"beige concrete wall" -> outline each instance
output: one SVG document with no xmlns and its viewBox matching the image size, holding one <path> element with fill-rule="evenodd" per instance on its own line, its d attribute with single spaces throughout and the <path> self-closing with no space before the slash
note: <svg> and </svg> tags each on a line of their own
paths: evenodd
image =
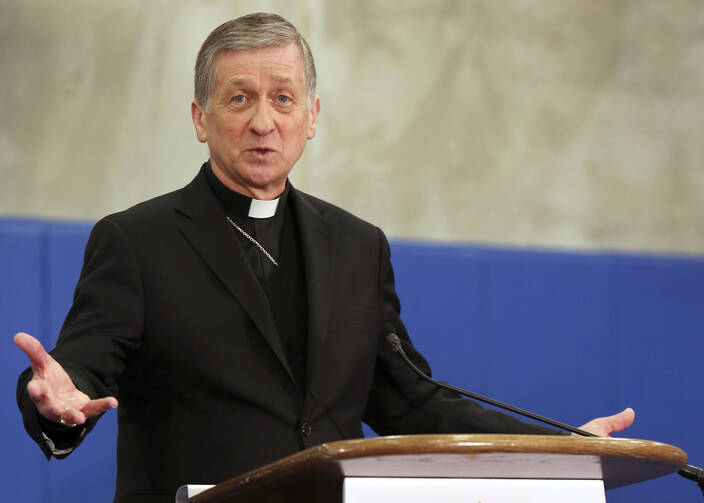
<svg viewBox="0 0 704 503">
<path fill-rule="evenodd" d="M 317 61 L 322 109 L 319 132 L 293 173 L 297 187 L 337 203 L 382 227 L 393 237 L 524 245 L 704 253 L 704 4 L 699 0 L 471 0 L 251 1 L 162 0 L 102 1 L 0 0 L 0 65 L 3 85 L 0 97 L 0 213 L 91 219 L 185 184 L 207 156 L 206 148 L 196 142 L 189 116 L 194 58 L 201 42 L 219 22 L 255 10 L 275 11 L 287 17 L 307 36 Z"/>
</svg>

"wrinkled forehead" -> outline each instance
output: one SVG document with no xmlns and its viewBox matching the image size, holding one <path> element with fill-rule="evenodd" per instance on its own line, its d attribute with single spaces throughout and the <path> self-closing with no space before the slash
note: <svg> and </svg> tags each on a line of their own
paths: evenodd
<svg viewBox="0 0 704 503">
<path fill-rule="evenodd" d="M 267 70 L 279 79 L 285 78 L 298 80 L 305 84 L 305 71 L 302 51 L 297 43 L 292 42 L 287 44 L 267 46 L 257 48 L 237 49 L 226 49 L 218 52 L 215 56 L 213 68 L 215 73 L 216 82 L 220 83 L 221 78 L 229 74 L 236 74 Z"/>
</svg>

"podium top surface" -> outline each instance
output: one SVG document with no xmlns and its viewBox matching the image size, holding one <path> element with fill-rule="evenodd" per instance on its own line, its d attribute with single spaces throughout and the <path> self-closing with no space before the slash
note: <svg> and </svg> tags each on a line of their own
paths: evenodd
<svg viewBox="0 0 704 503">
<path fill-rule="evenodd" d="M 267 501 L 259 493 L 286 495 L 300 486 L 315 487 L 324 502 L 326 492 L 337 490 L 345 477 L 490 478 L 555 479 L 603 479 L 606 489 L 637 483 L 677 471 L 687 463 L 687 456 L 682 450 L 667 444 L 642 440 L 589 437 L 516 435 L 489 435 L 456 434 L 452 435 L 420 435 L 394 436 L 341 441 L 324 444 L 308 449 L 224 482 L 188 501 L 195 503 L 217 503 L 244 501 Z"/>
</svg>

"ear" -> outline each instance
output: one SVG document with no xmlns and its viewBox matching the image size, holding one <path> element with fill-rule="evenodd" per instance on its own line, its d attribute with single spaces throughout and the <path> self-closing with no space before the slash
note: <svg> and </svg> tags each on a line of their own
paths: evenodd
<svg viewBox="0 0 704 503">
<path fill-rule="evenodd" d="M 196 135 L 198 140 L 202 143 L 207 142 L 207 117 L 206 113 L 204 109 L 201 105 L 194 101 L 193 101 L 191 105 L 191 110 L 193 123 L 196 131 Z"/>
<path fill-rule="evenodd" d="M 317 121 L 320 109 L 320 99 L 316 95 L 311 104 L 309 112 L 309 123 L 307 135 L 307 139 L 311 141 L 315 135 L 317 127 Z"/>
</svg>

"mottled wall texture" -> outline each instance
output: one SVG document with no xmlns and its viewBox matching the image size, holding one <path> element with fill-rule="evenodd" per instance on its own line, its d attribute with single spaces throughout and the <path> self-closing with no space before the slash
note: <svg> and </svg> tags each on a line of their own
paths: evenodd
<svg viewBox="0 0 704 503">
<path fill-rule="evenodd" d="M 192 69 L 198 47 L 210 31 L 224 20 L 257 10 L 276 11 L 295 23 L 308 39 L 317 60 L 322 111 L 319 132 L 295 169 L 292 182 L 300 188 L 336 203 L 381 226 L 392 237 L 518 245 L 704 254 L 704 4 L 699 0 L 365 0 L 350 2 L 315 0 L 246 1 L 159 0 L 0 0 L 0 214 L 92 219 L 186 184 L 207 157 L 207 149 L 196 141 L 188 111 L 192 93 Z"/>
</svg>

